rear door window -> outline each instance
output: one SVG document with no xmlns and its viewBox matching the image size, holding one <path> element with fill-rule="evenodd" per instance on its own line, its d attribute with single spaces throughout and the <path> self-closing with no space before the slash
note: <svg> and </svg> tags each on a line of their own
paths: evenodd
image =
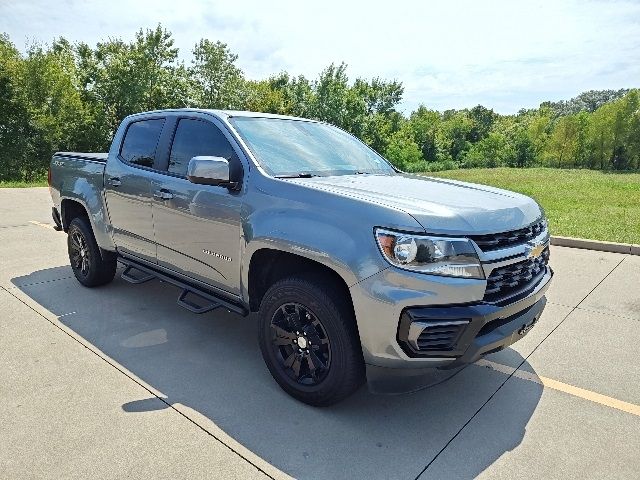
<svg viewBox="0 0 640 480">
<path fill-rule="evenodd" d="M 165 119 L 150 119 L 135 122 L 130 124 L 127 130 L 121 149 L 120 154 L 125 161 L 133 165 L 149 167 L 153 167 L 155 159 L 158 142 L 164 125 Z"/>
</svg>

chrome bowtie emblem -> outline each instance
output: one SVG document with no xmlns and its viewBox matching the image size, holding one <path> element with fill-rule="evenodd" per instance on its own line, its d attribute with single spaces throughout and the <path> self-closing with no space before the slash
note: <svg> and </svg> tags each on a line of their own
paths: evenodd
<svg viewBox="0 0 640 480">
<path fill-rule="evenodd" d="M 545 246 L 543 243 L 537 243 L 535 244 L 529 244 L 528 243 L 526 252 L 527 254 L 527 258 L 537 258 L 541 255 L 544 250 Z"/>
</svg>

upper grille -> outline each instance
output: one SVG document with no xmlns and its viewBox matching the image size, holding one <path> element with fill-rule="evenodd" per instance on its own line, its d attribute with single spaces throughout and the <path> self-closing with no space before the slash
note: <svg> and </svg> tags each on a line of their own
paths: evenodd
<svg viewBox="0 0 640 480">
<path fill-rule="evenodd" d="M 510 298 L 521 293 L 529 291 L 537 285 L 544 275 L 549 258 L 550 252 L 547 246 L 540 256 L 534 259 L 529 259 L 502 267 L 493 270 L 487 280 L 487 286 L 484 297 L 485 301 L 495 303 L 507 298 Z"/>
<path fill-rule="evenodd" d="M 490 234 L 470 236 L 471 239 L 475 241 L 482 251 L 489 251 L 501 249 L 526 242 L 533 239 L 545 230 L 546 224 L 545 219 L 541 220 L 527 227 L 516 230 L 494 234 Z"/>
</svg>

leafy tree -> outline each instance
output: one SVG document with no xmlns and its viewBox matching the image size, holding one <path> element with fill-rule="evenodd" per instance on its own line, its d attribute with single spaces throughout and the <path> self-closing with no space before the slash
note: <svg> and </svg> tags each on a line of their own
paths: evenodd
<svg viewBox="0 0 640 480">
<path fill-rule="evenodd" d="M 533 151 L 534 158 L 541 160 L 546 149 L 553 128 L 549 108 L 541 108 L 537 111 L 535 111 L 528 115 L 527 130 L 526 134 L 530 141 Z"/>
<path fill-rule="evenodd" d="M 545 107 L 552 111 L 555 116 L 573 115 L 585 111 L 590 113 L 593 112 L 603 105 L 619 99 L 625 96 L 629 91 L 629 89 L 620 89 L 618 90 L 592 90 L 581 93 L 578 96 L 567 101 L 563 100 L 556 102 L 544 102 L 540 107 Z"/>
<path fill-rule="evenodd" d="M 401 170 L 409 172 L 417 172 L 426 170 L 426 164 L 421 153 L 420 149 L 413 139 L 412 133 L 409 127 L 405 127 L 396 132 L 392 135 L 385 152 L 385 157 Z"/>
<path fill-rule="evenodd" d="M 78 89 L 78 76 L 73 52 L 70 43 L 64 39 L 58 39 L 49 49 L 37 44 L 30 46 L 23 62 L 24 75 L 22 83 L 23 93 L 29 115 L 30 123 L 36 134 L 30 141 L 31 157 L 25 164 L 24 178 L 28 181 L 37 176 L 42 176 L 47 169 L 52 151 L 65 149 L 70 150 L 78 150 L 93 146 L 91 142 L 84 142 L 85 126 L 92 121 Z"/>
<path fill-rule="evenodd" d="M 536 161 L 536 151 L 534 141 L 530 134 L 531 124 L 538 119 L 532 112 L 521 112 L 517 115 L 513 116 L 504 116 L 497 119 L 493 125 L 493 131 L 504 134 L 508 143 L 509 153 L 504 160 L 505 164 L 512 167 L 526 167 L 534 165 Z"/>
<path fill-rule="evenodd" d="M 545 156 L 547 161 L 550 166 L 561 167 L 568 167 L 572 159 L 572 155 L 575 151 L 576 147 L 578 128 L 575 116 L 565 116 L 560 118 L 556 124 L 550 137 Z"/>
<path fill-rule="evenodd" d="M 492 110 L 486 108 L 481 105 L 477 105 L 469 111 L 468 115 L 472 123 L 472 125 L 468 138 L 470 142 L 477 142 L 484 138 L 488 135 L 497 116 Z"/>
<path fill-rule="evenodd" d="M 188 70 L 195 85 L 196 95 L 196 102 L 200 107 L 219 109 L 235 109 L 240 108 L 243 102 L 243 90 L 244 82 L 243 73 L 235 64 L 238 57 L 232 53 L 226 44 L 219 41 L 214 42 L 203 38 L 195 47 L 193 51 L 194 58 L 192 67 Z"/>
<path fill-rule="evenodd" d="M 504 166 L 508 165 L 510 159 L 514 158 L 514 153 L 505 135 L 497 132 L 491 132 L 480 141 L 472 145 L 468 152 L 467 151 L 464 158 L 466 166 L 477 167 L 475 166 L 493 167 Z"/>
<path fill-rule="evenodd" d="M 268 80 L 262 80 L 258 81 L 246 81 L 243 88 L 245 95 L 242 109 L 250 111 L 256 111 L 268 113 L 274 113 L 281 114 L 286 113 L 285 102 L 285 96 L 283 90 L 274 89 Z"/>
<path fill-rule="evenodd" d="M 30 140 L 35 137 L 35 130 L 31 123 L 26 101 L 21 84 L 24 78 L 24 67 L 23 62 L 18 51 L 5 34 L 0 36 L 0 112 L 3 112 L 0 116 L 0 180 L 21 180 L 32 175 L 30 165 L 34 157 Z"/>
<path fill-rule="evenodd" d="M 411 113 L 409 120 L 415 142 L 417 143 L 421 151 L 423 158 L 428 161 L 435 161 L 437 157 L 437 132 L 440 127 L 441 117 L 440 113 L 429 109 L 423 105 L 420 105 L 417 110 Z"/>
<path fill-rule="evenodd" d="M 469 140 L 473 127 L 473 122 L 465 112 L 454 112 L 448 111 L 443 114 L 443 119 L 436 134 L 436 145 L 438 152 L 438 160 L 450 160 L 459 161 L 463 159 L 465 152 L 472 146 Z"/>
<path fill-rule="evenodd" d="M 315 84 L 315 92 L 312 111 L 313 117 L 333 124 L 341 127 L 347 123 L 347 96 L 349 89 L 348 82 L 348 78 L 346 74 L 346 64 L 343 63 L 338 66 L 332 64 L 320 73 L 319 78 Z"/>
<path fill-rule="evenodd" d="M 139 30 L 132 43 L 126 43 L 119 39 L 98 43 L 96 49 L 92 51 L 83 45 L 78 46 L 81 68 L 81 77 L 92 101 L 107 110 L 104 121 L 110 136 L 125 116 L 137 112 L 156 109 L 185 107 L 192 103 L 192 93 L 187 70 L 182 63 L 178 61 L 178 52 L 170 33 L 159 25 L 155 29 Z"/>
<path fill-rule="evenodd" d="M 376 151 L 382 154 L 386 151 L 393 134 L 399 130 L 404 122 L 404 119 L 399 112 L 393 112 L 389 115 L 379 114 L 375 114 L 365 117 L 363 121 L 361 139 Z"/>
<path fill-rule="evenodd" d="M 357 78 L 352 88 L 356 95 L 363 100 L 365 108 L 365 113 L 369 115 L 374 113 L 383 114 L 389 114 L 393 112 L 400 101 L 401 101 L 404 90 L 402 83 L 395 80 L 390 82 L 385 81 L 379 78 L 375 78 L 368 82 L 365 79 Z"/>
<path fill-rule="evenodd" d="M 638 168 L 638 157 L 640 152 L 638 150 L 638 126 L 640 114 L 640 102 L 637 89 L 613 104 L 613 122 L 612 126 L 613 136 L 613 150 L 611 160 L 611 168 L 618 170 L 622 170 L 635 167 Z"/>
<path fill-rule="evenodd" d="M 610 104 L 602 106 L 598 109 L 590 116 L 588 129 L 589 129 L 588 135 L 590 140 L 590 154 L 588 167 L 595 168 L 606 169 L 613 154 L 614 141 L 612 128 L 614 115 L 615 105 Z"/>
</svg>

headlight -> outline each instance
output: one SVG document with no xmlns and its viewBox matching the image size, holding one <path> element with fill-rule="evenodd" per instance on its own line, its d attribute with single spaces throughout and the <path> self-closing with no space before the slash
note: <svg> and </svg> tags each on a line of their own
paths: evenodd
<svg viewBox="0 0 640 480">
<path fill-rule="evenodd" d="M 397 232 L 376 228 L 375 233 L 377 242 L 385 258 L 393 265 L 404 269 L 437 275 L 482 279 L 484 276 L 477 253 L 469 240 L 464 238 L 435 237 Z"/>
</svg>

